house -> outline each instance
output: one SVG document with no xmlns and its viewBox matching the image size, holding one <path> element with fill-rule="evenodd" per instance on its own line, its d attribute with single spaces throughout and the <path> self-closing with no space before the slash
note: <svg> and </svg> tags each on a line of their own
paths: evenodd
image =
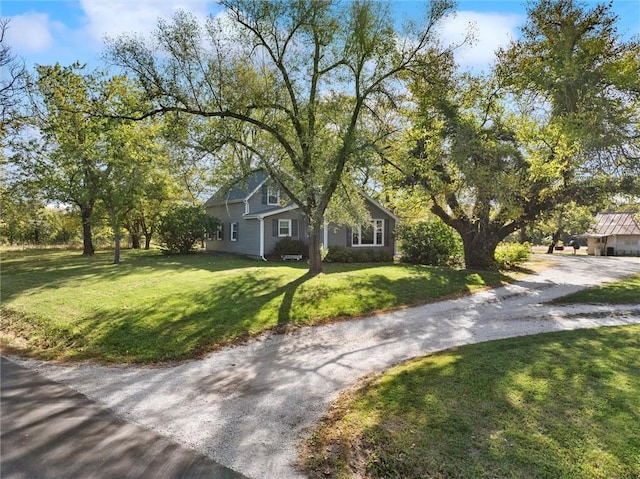
<svg viewBox="0 0 640 479">
<path fill-rule="evenodd" d="M 240 254 L 260 259 L 264 259 L 272 253 L 277 242 L 285 238 L 299 239 L 308 244 L 307 227 L 307 219 L 304 213 L 283 194 L 263 170 L 256 170 L 232 186 L 213 195 L 205 204 L 207 214 L 220 220 L 222 225 L 205 242 L 206 250 L 211 251 Z M 394 254 L 396 246 L 392 233 L 398 220 L 393 214 L 368 196 L 362 193 L 371 218 L 369 223 L 353 229 L 343 225 L 325 223 L 321 243 L 325 249 L 331 246 L 337 246 L 355 248 L 373 248 Z"/>
<path fill-rule="evenodd" d="M 635 217 L 637 213 L 629 212 L 624 213 L 598 213 L 595 218 L 596 222 L 595 226 L 588 232 L 579 237 L 587 239 L 587 254 L 599 256 L 601 255 L 612 256 L 640 256 L 640 225 Z"/>
</svg>

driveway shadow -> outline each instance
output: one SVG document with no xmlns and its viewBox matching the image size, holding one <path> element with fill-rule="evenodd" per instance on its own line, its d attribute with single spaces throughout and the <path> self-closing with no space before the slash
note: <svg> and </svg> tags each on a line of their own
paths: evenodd
<svg viewBox="0 0 640 479">
<path fill-rule="evenodd" d="M 66 477 L 104 479 L 174 479 L 241 479 L 245 477 L 194 451 L 185 448 L 160 435 L 116 417 L 109 410 L 98 406 L 87 398 L 67 387 L 49 380 L 37 373 L 19 366 L 3 357 L 1 361 L 2 383 L 0 406 L 2 420 L 0 441 L 3 479 L 23 478 L 56 479 Z"/>
</svg>

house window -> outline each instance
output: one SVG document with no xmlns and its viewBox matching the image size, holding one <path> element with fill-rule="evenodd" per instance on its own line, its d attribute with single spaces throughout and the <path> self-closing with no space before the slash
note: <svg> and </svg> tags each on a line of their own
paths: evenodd
<svg viewBox="0 0 640 479">
<path fill-rule="evenodd" d="M 353 230 L 352 245 L 355 246 L 384 246 L 384 220 L 380 219 L 374 219 L 368 224 L 359 226 Z"/>
<path fill-rule="evenodd" d="M 219 225 L 216 230 L 215 235 L 215 239 L 218 240 L 222 240 L 224 239 L 223 232 L 223 226 L 221 225 Z"/>
<path fill-rule="evenodd" d="M 237 241 L 238 239 L 238 223 L 231 223 L 230 226 L 231 226 L 230 231 L 230 241 Z"/>
<path fill-rule="evenodd" d="M 291 220 L 289 219 L 279 219 L 278 222 L 278 236 L 281 237 L 290 237 L 292 236 L 291 231 Z"/>
<path fill-rule="evenodd" d="M 280 203 L 280 192 L 278 188 L 273 187 L 269 186 L 267 190 L 267 204 L 270 205 L 279 205 Z"/>
</svg>

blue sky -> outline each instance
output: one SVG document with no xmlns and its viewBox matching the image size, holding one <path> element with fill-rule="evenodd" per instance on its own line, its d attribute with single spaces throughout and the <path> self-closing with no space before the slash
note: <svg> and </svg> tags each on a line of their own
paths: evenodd
<svg viewBox="0 0 640 479">
<path fill-rule="evenodd" d="M 93 67 L 100 66 L 104 35 L 114 36 L 126 32 L 147 34 L 154 29 L 158 18 L 170 18 L 174 9 L 181 8 L 189 10 L 202 17 L 218 12 L 215 2 L 204 0 L 1 0 L 0 16 L 11 19 L 5 41 L 12 47 L 12 52 L 25 60 L 28 67 L 38 64 L 53 64 L 57 62 L 67 66 L 77 60 L 88 63 Z M 524 2 L 519 0 L 459 0 L 457 17 L 448 19 L 442 26 L 442 35 L 445 40 L 453 42 L 462 38 L 469 24 L 474 24 L 477 40 L 476 45 L 464 48 L 457 53 L 459 64 L 476 69 L 485 69 L 491 64 L 494 49 L 508 43 L 509 39 L 517 36 L 518 28 L 525 19 Z M 613 0 L 613 10 L 620 16 L 619 31 L 625 38 L 640 36 L 640 0 Z M 411 0 L 396 0 L 397 8 L 408 11 L 417 11 L 422 2 Z M 583 3 L 593 6 L 596 0 L 588 0 Z"/>
</svg>

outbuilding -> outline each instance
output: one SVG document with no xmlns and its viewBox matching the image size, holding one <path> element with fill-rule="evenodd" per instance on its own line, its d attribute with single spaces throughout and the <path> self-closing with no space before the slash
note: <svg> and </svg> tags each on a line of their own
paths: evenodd
<svg viewBox="0 0 640 479">
<path fill-rule="evenodd" d="M 598 256 L 640 256 L 640 225 L 637 219 L 637 213 L 633 212 L 625 212 L 623 213 L 598 213 L 596 216 L 596 222 L 594 228 L 579 237 L 587 239 L 587 254 Z"/>
</svg>

